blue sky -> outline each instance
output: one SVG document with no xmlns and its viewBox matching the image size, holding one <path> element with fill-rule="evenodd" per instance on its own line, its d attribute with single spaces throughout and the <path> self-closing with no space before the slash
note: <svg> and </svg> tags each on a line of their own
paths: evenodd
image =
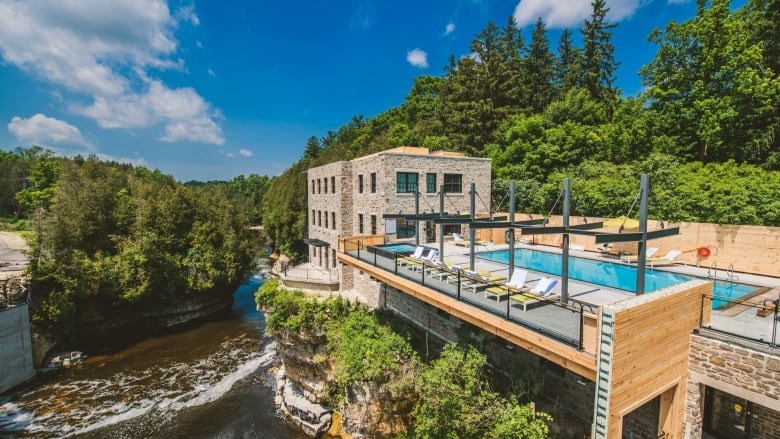
<svg viewBox="0 0 780 439">
<path fill-rule="evenodd" d="M 441 75 L 450 55 L 466 56 L 471 39 L 491 20 L 503 25 L 511 14 L 516 17 L 528 41 L 535 18 L 542 16 L 548 22 L 553 49 L 563 27 L 577 29 L 590 10 L 589 0 L 523 0 L 339 1 L 333 2 L 261 1 L 67 0 L 0 0 L 0 150 L 39 143 L 65 155 L 88 154 L 154 167 L 183 181 L 223 179 L 250 173 L 277 175 L 300 157 L 308 136 L 322 136 L 358 114 L 370 117 L 402 102 L 417 75 Z M 694 0 L 607 0 L 613 21 L 619 23 L 612 36 L 618 61 L 617 84 L 626 95 L 635 95 L 642 89 L 638 69 L 653 58 L 656 48 L 645 40 L 651 29 L 694 16 Z"/>
</svg>

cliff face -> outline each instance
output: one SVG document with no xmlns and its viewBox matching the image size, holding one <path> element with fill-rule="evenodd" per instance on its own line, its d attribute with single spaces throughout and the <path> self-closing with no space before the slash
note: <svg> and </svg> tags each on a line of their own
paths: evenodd
<svg viewBox="0 0 780 439">
<path fill-rule="evenodd" d="M 284 388 L 291 383 L 299 389 L 307 401 L 321 407 L 325 407 L 333 376 L 326 350 L 326 340 L 324 334 L 290 334 L 277 337 L 277 349 L 282 364 L 277 373 L 278 396 L 277 402 L 280 407 L 292 420 L 305 428 L 310 434 L 315 435 L 326 430 L 341 437 L 360 438 L 391 438 L 407 431 L 409 424 L 409 413 L 414 402 L 408 398 L 394 397 L 383 383 L 365 382 L 354 382 L 345 389 L 346 398 L 336 409 L 339 416 L 333 417 L 340 420 L 340 425 L 330 426 L 330 418 L 317 429 L 313 429 L 311 422 L 306 421 L 315 413 L 302 416 L 295 416 L 297 402 L 290 399 Z"/>
</svg>

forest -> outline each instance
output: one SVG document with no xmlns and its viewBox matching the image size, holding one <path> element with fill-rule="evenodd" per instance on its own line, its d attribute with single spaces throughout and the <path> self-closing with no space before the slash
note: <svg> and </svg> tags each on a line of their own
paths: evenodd
<svg viewBox="0 0 780 439">
<path fill-rule="evenodd" d="M 645 90 L 637 96 L 625 96 L 614 86 L 617 61 L 611 39 L 615 24 L 607 22 L 605 0 L 593 0 L 591 15 L 580 28 L 582 46 L 574 45 L 573 30 L 564 30 L 558 42 L 550 42 L 545 22 L 538 19 L 527 42 L 511 17 L 503 26 L 490 22 L 475 36 L 469 48 L 472 55 L 458 59 L 452 56 L 442 76 L 418 76 L 403 103 L 369 119 L 358 116 L 322 137 L 309 137 L 303 156 L 283 174 L 270 180 L 263 202 L 263 224 L 278 248 L 289 254 L 301 253 L 306 229 L 306 169 L 339 160 L 349 159 L 403 145 L 462 151 L 471 156 L 491 157 L 493 169 L 492 209 L 508 210 L 506 193 L 511 179 L 518 182 L 517 210 L 521 212 L 547 213 L 555 203 L 563 177 L 571 177 L 574 215 L 609 216 L 626 214 L 636 193 L 639 173 L 651 174 L 651 217 L 663 220 L 780 226 L 780 113 L 779 8 L 777 0 L 752 0 L 733 10 L 728 0 L 698 0 L 696 16 L 683 22 L 673 22 L 647 36 L 658 47 L 655 57 L 639 71 Z"/>
<path fill-rule="evenodd" d="M 181 184 L 159 171 L 87 157 L 62 158 L 39 146 L 0 153 L 0 223 L 27 234 L 30 248 L 28 255 L 33 294 L 31 312 L 36 326 L 58 336 L 65 343 L 78 336 L 77 326 L 86 309 L 99 308 L 106 312 L 134 315 L 155 306 L 162 307 L 182 297 L 204 295 L 228 295 L 255 270 L 260 247 L 259 234 L 248 229 L 248 225 L 261 220 L 256 208 L 269 179 L 255 176 L 237 178 L 230 182 L 221 182 Z"/>
</svg>

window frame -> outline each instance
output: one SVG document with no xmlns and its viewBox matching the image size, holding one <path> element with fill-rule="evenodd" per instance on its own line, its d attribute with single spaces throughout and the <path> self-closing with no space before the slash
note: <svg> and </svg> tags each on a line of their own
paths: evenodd
<svg viewBox="0 0 780 439">
<path fill-rule="evenodd" d="M 331 193 L 335 194 L 336 192 L 336 185 L 335 180 L 336 182 L 335 176 L 331 176 Z"/>
<path fill-rule="evenodd" d="M 418 191 L 419 175 L 415 172 L 400 172 L 400 171 L 396 173 L 396 192 L 399 194 L 413 194 Z M 413 186 L 409 179 L 413 176 L 414 181 Z"/>
<path fill-rule="evenodd" d="M 447 193 L 458 194 L 462 194 L 463 192 L 462 174 L 452 174 L 444 173 L 443 176 L 443 180 L 444 192 Z M 457 177 L 458 183 L 448 182 L 448 177 L 451 178 Z M 456 184 L 459 189 L 456 191 L 452 190 Z"/>
<path fill-rule="evenodd" d="M 358 234 L 362 235 L 364 232 L 364 216 L 361 212 L 361 214 L 358 214 Z"/>
<path fill-rule="evenodd" d="M 371 235 L 377 235 L 377 215 L 371 215 Z"/>
<path fill-rule="evenodd" d="M 437 173 L 426 173 L 426 193 L 436 193 L 437 191 Z"/>
<path fill-rule="evenodd" d="M 335 230 L 336 230 L 336 215 L 335 211 L 333 212 L 331 212 L 331 219 L 332 229 Z"/>
<path fill-rule="evenodd" d="M 363 176 L 364 175 L 360 174 L 358 176 L 358 193 L 361 193 L 361 195 L 364 191 L 364 181 Z"/>
<path fill-rule="evenodd" d="M 375 172 L 370 174 L 370 185 L 371 193 L 376 193 L 377 185 L 377 179 L 376 174 Z"/>
</svg>

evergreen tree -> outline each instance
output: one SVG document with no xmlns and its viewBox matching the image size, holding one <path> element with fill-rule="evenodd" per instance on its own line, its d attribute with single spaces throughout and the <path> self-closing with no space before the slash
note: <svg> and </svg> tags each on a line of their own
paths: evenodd
<svg viewBox="0 0 780 439">
<path fill-rule="evenodd" d="M 499 41 L 502 61 L 499 72 L 499 85 L 501 92 L 499 106 L 508 106 L 510 114 L 526 109 L 528 96 L 528 90 L 525 80 L 525 74 L 522 59 L 522 55 L 525 49 L 521 31 L 517 28 L 517 24 L 513 16 L 510 16 Z"/>
<path fill-rule="evenodd" d="M 592 0 L 592 13 L 590 19 L 585 21 L 582 31 L 584 48 L 582 62 L 582 84 L 590 93 L 593 98 L 605 104 L 608 109 L 612 107 L 617 97 L 617 92 L 613 86 L 614 74 L 618 64 L 614 58 L 614 48 L 611 42 L 611 30 L 617 25 L 605 23 L 605 16 L 609 9 L 606 7 L 605 0 Z"/>
<path fill-rule="evenodd" d="M 528 53 L 524 61 L 524 65 L 527 81 L 530 87 L 530 93 L 529 98 L 532 110 L 535 112 L 540 112 L 547 106 L 552 99 L 554 94 L 554 87 L 553 83 L 555 58 L 553 54 L 550 50 L 546 26 L 543 20 L 539 18 L 532 33 L 532 37 Z"/>
<path fill-rule="evenodd" d="M 322 150 L 322 146 L 319 140 L 316 136 L 311 136 L 307 141 L 306 147 L 303 156 L 304 160 L 312 160 L 318 158 Z"/>
<path fill-rule="evenodd" d="M 558 56 L 556 66 L 555 82 L 560 89 L 561 94 L 564 94 L 574 87 L 580 85 L 580 65 L 582 61 L 582 50 L 573 45 L 571 38 L 571 33 L 569 29 L 564 29 L 561 35 L 558 47 Z"/>
</svg>

